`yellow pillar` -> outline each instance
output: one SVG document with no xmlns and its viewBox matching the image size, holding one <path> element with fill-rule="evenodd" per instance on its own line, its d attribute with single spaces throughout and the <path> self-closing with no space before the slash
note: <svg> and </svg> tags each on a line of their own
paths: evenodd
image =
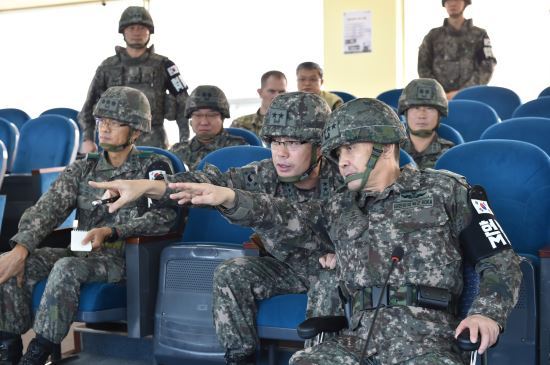
<svg viewBox="0 0 550 365">
<path fill-rule="evenodd" d="M 403 86 L 403 0 L 324 0 L 324 90 L 332 90 L 347 91 L 358 97 L 375 97 L 380 93 L 387 90 Z M 344 54 L 344 12 L 351 11 L 370 11 L 372 22 L 372 52 L 366 53 Z"/>
</svg>

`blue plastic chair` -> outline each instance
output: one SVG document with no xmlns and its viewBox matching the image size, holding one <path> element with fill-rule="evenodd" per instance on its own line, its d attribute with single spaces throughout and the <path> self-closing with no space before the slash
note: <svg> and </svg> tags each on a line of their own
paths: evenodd
<svg viewBox="0 0 550 365">
<path fill-rule="evenodd" d="M 550 96 L 544 96 L 527 102 L 517 107 L 512 116 L 513 118 L 524 117 L 537 117 L 550 118 Z"/>
<path fill-rule="evenodd" d="M 183 172 L 188 170 L 182 160 L 178 156 L 171 152 L 167 150 L 158 147 L 148 146 L 137 146 L 137 149 L 143 151 L 149 151 L 167 157 L 171 162 L 174 173 Z"/>
<path fill-rule="evenodd" d="M 501 120 L 510 118 L 515 109 L 522 103 L 518 95 L 512 90 L 507 88 L 495 86 L 480 85 L 478 86 L 474 86 L 462 89 L 454 96 L 453 100 L 470 100 L 482 102 L 492 107 L 497 113 Z"/>
<path fill-rule="evenodd" d="M 14 108 L 6 108 L 4 109 L 0 109 L 0 117 L 6 119 L 11 122 L 15 124 L 18 129 L 20 130 L 24 123 L 31 119 L 29 115 L 27 113 L 20 109 Z"/>
<path fill-rule="evenodd" d="M 539 148 L 529 143 L 510 140 L 480 140 L 459 145 L 447 151 L 436 163 L 435 168 L 449 170 L 465 176 L 471 184 L 480 184 L 486 189 L 492 209 L 517 252 L 528 259 L 521 264 L 524 277 L 518 303 L 509 317 L 506 330 L 501 336 L 498 347 L 492 350 L 489 355 L 489 361 L 499 364 L 535 363 L 538 343 L 537 339 L 538 317 L 536 288 L 540 285 L 547 287 L 549 283 L 536 282 L 537 275 L 535 270 L 539 265 L 537 255 L 540 248 L 550 243 L 550 227 L 548 223 L 550 215 L 550 159 L 546 153 Z"/>
<path fill-rule="evenodd" d="M 329 91 L 332 93 L 340 97 L 343 101 L 345 103 L 352 100 L 356 99 L 356 96 L 347 92 L 341 91 Z"/>
<path fill-rule="evenodd" d="M 522 141 L 534 144 L 542 149 L 550 156 L 550 118 L 530 117 L 522 117 L 520 118 L 511 118 L 488 128 L 480 137 L 481 140 L 488 139 L 501 139 Z"/>
<path fill-rule="evenodd" d="M 417 165 L 413 158 L 405 150 L 401 149 L 400 150 L 400 159 L 399 164 L 401 168 L 405 166 L 405 165 L 409 165 L 414 168 L 417 168 Z"/>
<path fill-rule="evenodd" d="M 78 122 L 78 111 L 74 109 L 65 107 L 60 107 L 58 108 L 54 108 L 43 111 L 40 115 L 40 116 L 47 115 L 61 115 L 73 120 L 77 125 L 79 129 L 80 137 L 80 142 L 81 142 L 83 135 L 81 127 L 79 123 Z"/>
<path fill-rule="evenodd" d="M 500 122 L 500 119 L 494 109 L 484 103 L 468 100 L 451 100 L 449 103 L 449 111 L 448 116 L 441 119 L 441 123 L 448 125 L 457 130 L 462 136 L 464 141 L 466 142 L 478 140 L 482 133 L 490 126 Z"/>
<path fill-rule="evenodd" d="M 0 118 L 0 139 L 4 144 L 6 148 L 8 154 L 7 171 L 11 172 L 13 164 L 16 154 L 17 147 L 19 142 L 20 135 L 19 131 L 15 125 L 4 118 Z"/>
<path fill-rule="evenodd" d="M 456 145 L 459 145 L 465 142 L 461 134 L 457 130 L 450 126 L 443 123 L 440 123 L 440 124 L 437 130 L 438 135 L 442 138 L 452 142 Z"/>
<path fill-rule="evenodd" d="M 381 93 L 375 98 L 391 106 L 396 109 L 398 108 L 398 101 L 401 94 L 403 90 L 402 88 L 395 88 L 397 89 L 392 89 Z"/>
<path fill-rule="evenodd" d="M 543 97 L 550 96 L 550 86 L 541 91 L 539 95 L 537 96 L 539 97 Z"/>
<path fill-rule="evenodd" d="M 24 124 L 20 131 L 20 138 L 12 168 L 12 173 L 29 173 L 33 170 L 42 168 L 62 166 L 68 165 L 75 160 L 78 147 L 79 137 L 78 127 L 75 122 L 65 117 L 58 115 L 45 115 L 29 121 Z"/>
<path fill-rule="evenodd" d="M 224 128 L 228 133 L 232 135 L 237 136 L 244 138 L 247 143 L 252 146 L 263 146 L 262 141 L 255 133 L 246 129 L 241 128 L 227 127 L 229 128 Z"/>
</svg>

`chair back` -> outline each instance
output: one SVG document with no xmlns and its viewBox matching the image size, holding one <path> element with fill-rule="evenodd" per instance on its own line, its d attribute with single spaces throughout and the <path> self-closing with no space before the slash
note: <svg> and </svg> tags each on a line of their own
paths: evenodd
<svg viewBox="0 0 550 365">
<path fill-rule="evenodd" d="M 352 100 L 356 99 L 356 96 L 347 92 L 341 91 L 329 91 L 332 93 L 340 97 L 343 101 L 345 103 Z"/>
<path fill-rule="evenodd" d="M 137 146 L 136 148 L 141 151 L 146 151 L 153 152 L 160 155 L 167 157 L 170 161 L 172 165 L 174 175 L 175 174 L 181 172 L 189 171 L 188 170 L 183 162 L 179 157 L 170 151 L 158 147 L 148 146 Z"/>
<path fill-rule="evenodd" d="M 8 155 L 8 159 L 6 167 L 7 171 L 11 172 L 16 153 L 17 147 L 19 140 L 20 134 L 18 129 L 15 124 L 11 123 L 6 119 L 0 117 L 0 139 L 4 144 L 6 148 Z"/>
<path fill-rule="evenodd" d="M 231 224 L 221 216 L 217 210 L 209 208 L 189 208 L 189 213 L 183 239 L 184 243 L 193 242 L 193 243 L 202 242 L 232 244 L 240 246 L 248 240 L 253 231 L 249 228 Z M 214 165 L 223 172 L 227 171 L 230 167 L 240 167 L 256 161 L 271 158 L 271 151 L 267 148 L 256 146 L 230 146 L 214 151 L 207 155 L 198 165 L 198 170 L 202 170 L 206 163 Z"/>
<path fill-rule="evenodd" d="M 463 88 L 454 96 L 453 100 L 470 100 L 482 102 L 492 107 L 497 113 L 501 120 L 510 118 L 515 109 L 522 103 L 519 97 L 513 90 L 504 87 L 481 85 Z"/>
<path fill-rule="evenodd" d="M 490 127 L 481 135 L 480 139 L 501 139 L 523 141 L 533 144 L 541 148 L 550 156 L 550 118 L 532 117 L 521 117 L 519 118 L 513 118 L 506 120 L 501 123 L 496 124 Z"/>
<path fill-rule="evenodd" d="M 395 88 L 397 89 L 392 89 L 381 93 L 375 98 L 387 104 L 395 109 L 399 108 L 398 107 L 398 101 L 401 94 L 403 90 L 403 88 Z"/>
<path fill-rule="evenodd" d="M 490 126 L 501 121 L 493 108 L 484 103 L 470 100 L 451 100 L 449 103 L 449 111 L 448 116 L 441 119 L 441 122 L 454 128 L 461 134 L 465 142 L 478 140 L 482 133 Z"/>
<path fill-rule="evenodd" d="M 63 107 L 57 107 L 59 108 L 54 108 L 43 111 L 40 115 L 40 116 L 47 115 L 61 115 L 73 120 L 77 125 L 78 129 L 79 129 L 80 137 L 82 140 L 83 134 L 80 124 L 78 122 L 78 116 L 79 112 L 76 110 L 71 108 Z"/>
<path fill-rule="evenodd" d="M 228 128 L 224 128 L 228 133 L 232 135 L 237 136 L 244 138 L 247 143 L 252 146 L 263 146 L 262 140 L 253 132 L 249 130 L 243 128 L 239 128 L 229 127 Z"/>
<path fill-rule="evenodd" d="M 547 87 L 543 90 L 542 90 L 538 96 L 539 97 L 543 97 L 550 96 L 550 86 L 548 87 Z"/>
<path fill-rule="evenodd" d="M 33 170 L 50 167 L 70 165 L 75 159 L 78 147 L 79 137 L 78 127 L 75 122 L 65 117 L 58 115 L 46 115 L 31 120 L 24 124 L 20 132 L 20 138 L 12 170 L 13 173 L 29 173 Z"/>
<path fill-rule="evenodd" d="M 16 108 L 6 108 L 4 109 L 0 109 L 0 117 L 4 118 L 11 122 L 15 124 L 19 130 L 20 130 L 23 125 L 29 120 L 32 118 L 27 114 L 27 113 L 20 109 Z"/>
<path fill-rule="evenodd" d="M 543 96 L 536 99 L 527 102 L 517 107 L 515 111 L 513 112 L 512 117 L 516 118 L 521 117 L 529 117 L 527 116 L 536 117 L 550 118 L 550 96 Z"/>
<path fill-rule="evenodd" d="M 0 187 L 1 187 L 7 170 L 8 160 L 8 152 L 6 147 L 4 143 L 0 140 Z M 0 224 L 1 224 L 3 216 L 3 207 L 2 210 L 2 217 L 0 217 Z M 5 204 L 5 199 L 3 203 Z"/>
<path fill-rule="evenodd" d="M 437 130 L 438 135 L 442 138 L 452 142 L 456 145 L 459 145 L 465 142 L 461 134 L 457 130 L 450 126 L 443 123 L 440 123 L 440 124 Z"/>
<path fill-rule="evenodd" d="M 399 164 L 401 168 L 405 166 L 410 164 L 411 167 L 417 168 L 417 165 L 413 158 L 405 150 L 401 149 L 400 150 L 400 159 Z"/>
</svg>

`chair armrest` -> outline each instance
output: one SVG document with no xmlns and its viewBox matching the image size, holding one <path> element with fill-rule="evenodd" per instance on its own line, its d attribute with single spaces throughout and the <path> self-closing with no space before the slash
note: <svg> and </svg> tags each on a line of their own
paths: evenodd
<svg viewBox="0 0 550 365">
<path fill-rule="evenodd" d="M 458 347 L 461 351 L 469 352 L 478 350 L 480 346 L 481 342 L 481 337 L 482 336 L 478 335 L 478 340 L 474 343 L 470 341 L 470 333 L 468 328 L 464 329 L 459 335 L 456 340 Z M 498 336 L 496 341 L 490 348 L 496 347 L 499 341 L 500 336 Z"/>
<path fill-rule="evenodd" d="M 310 339 L 321 333 L 326 332 L 337 332 L 348 327 L 348 323 L 345 316 L 326 316 L 322 317 L 315 317 L 307 319 L 298 325 L 297 330 L 299 336 L 304 339 Z"/>
<path fill-rule="evenodd" d="M 127 245 L 130 244 L 130 245 L 135 244 L 157 243 L 170 240 L 170 241 L 174 241 L 181 240 L 181 233 L 175 232 L 170 232 L 164 235 L 150 236 L 142 236 L 130 237 L 125 240 Z"/>
</svg>

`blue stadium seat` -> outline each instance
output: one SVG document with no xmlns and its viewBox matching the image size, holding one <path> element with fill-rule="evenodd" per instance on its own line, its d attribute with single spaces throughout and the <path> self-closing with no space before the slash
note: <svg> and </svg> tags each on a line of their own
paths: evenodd
<svg viewBox="0 0 550 365">
<path fill-rule="evenodd" d="M 542 90 L 538 96 L 539 97 L 543 97 L 550 96 L 550 86 L 548 87 L 547 87 L 543 90 Z"/>
<path fill-rule="evenodd" d="M 78 127 L 75 122 L 65 117 L 58 115 L 46 115 L 27 121 L 20 130 L 20 138 L 16 153 L 16 157 L 13 163 L 12 173 L 29 173 L 33 170 L 50 167 L 65 166 L 70 164 L 75 160 L 78 147 L 79 137 Z"/>
<path fill-rule="evenodd" d="M 480 102 L 468 100 L 451 100 L 449 103 L 449 111 L 448 116 L 441 119 L 441 123 L 448 125 L 457 130 L 462 136 L 464 141 L 466 142 L 478 140 L 482 133 L 490 126 L 499 122 L 500 120 L 494 109 L 486 104 Z"/>
<path fill-rule="evenodd" d="M 540 265 L 537 256 L 539 249 L 550 243 L 550 227 L 548 223 L 550 215 L 550 157 L 539 148 L 529 143 L 510 140 L 481 140 L 458 145 L 440 157 L 435 166 L 436 169 L 445 169 L 466 176 L 470 184 L 479 184 L 485 187 L 492 209 L 513 245 L 516 252 L 523 256 L 522 269 L 524 276 L 518 303 L 510 315 L 506 330 L 501 336 L 499 346 L 490 352 L 489 359 L 498 364 L 536 363 L 538 345 L 537 340 L 538 319 L 539 313 L 537 309 L 538 297 L 535 289 L 541 284 L 535 269 Z"/>
<path fill-rule="evenodd" d="M 518 118 L 513 118 L 506 120 L 501 123 L 496 124 L 488 128 L 480 137 L 481 140 L 488 139 L 502 139 L 522 141 L 534 144 L 542 149 L 550 156 L 550 118 L 530 117 L 522 117 Z"/>
<path fill-rule="evenodd" d="M 403 90 L 402 88 L 398 88 L 390 90 L 381 93 L 375 98 L 391 106 L 395 109 L 399 108 L 398 107 L 398 101 L 401 94 Z"/>
<path fill-rule="evenodd" d="M 352 100 L 356 99 L 356 96 L 353 95 L 347 92 L 341 91 L 329 91 L 332 93 L 340 97 L 343 101 L 345 103 Z"/>
<path fill-rule="evenodd" d="M 512 90 L 504 87 L 481 85 L 473 86 L 462 89 L 454 96 L 453 100 L 470 100 L 482 102 L 492 107 L 497 113 L 501 120 L 511 118 L 513 112 L 521 103 L 519 96 Z"/>
<path fill-rule="evenodd" d="M 167 150 L 158 147 L 148 146 L 137 146 L 137 150 L 153 152 L 160 155 L 167 157 L 170 161 L 173 167 L 174 173 L 186 171 L 188 170 L 182 160 L 178 156 L 171 152 Z"/>
<path fill-rule="evenodd" d="M 232 135 L 237 136 L 244 138 L 249 145 L 254 146 L 263 146 L 262 140 L 253 132 L 243 128 L 239 128 L 227 127 L 229 128 L 224 128 L 228 133 Z"/>
<path fill-rule="evenodd" d="M 3 109 L 0 109 L 0 117 L 6 119 L 11 122 L 14 123 L 19 130 L 21 129 L 24 123 L 31 119 L 29 115 L 27 113 L 20 109 L 14 108 L 7 108 Z"/>
<path fill-rule="evenodd" d="M 8 152 L 6 147 L 4 143 L 0 140 L 0 188 L 2 185 L 2 183 L 7 170 L 8 160 Z M 0 225 L 2 221 L 1 217 L 0 216 Z M 2 208 L 2 217 L 3 215 L 3 206 Z M 5 199 L 3 203 L 5 204 Z"/>
<path fill-rule="evenodd" d="M 417 165 L 412 157 L 412 156 L 405 151 L 406 150 L 400 149 L 400 162 L 399 160 L 400 167 L 404 167 L 406 165 L 410 164 L 411 167 L 417 168 Z"/>
<path fill-rule="evenodd" d="M 517 107 L 512 116 L 512 117 L 516 118 L 521 117 L 537 117 L 550 118 L 550 96 L 544 96 L 527 102 Z"/>
<path fill-rule="evenodd" d="M 450 126 L 443 123 L 440 123 L 440 124 L 437 130 L 438 135 L 442 138 L 452 142 L 456 145 L 459 145 L 465 142 L 462 136 L 457 130 Z"/>
<path fill-rule="evenodd" d="M 74 121 L 77 125 L 79 130 L 80 136 L 80 142 L 82 141 L 83 135 L 81 127 L 79 123 L 78 122 L 78 111 L 74 109 L 65 107 L 57 107 L 59 108 L 54 108 L 43 111 L 40 115 L 40 116 L 47 115 L 61 115 L 70 119 Z"/>
<path fill-rule="evenodd" d="M 11 172 L 16 153 L 18 143 L 19 143 L 20 134 L 18 129 L 14 124 L 10 122 L 6 119 L 0 117 L 0 139 L 4 144 L 6 148 L 8 155 L 8 159 L 6 167 L 8 172 Z"/>
</svg>

